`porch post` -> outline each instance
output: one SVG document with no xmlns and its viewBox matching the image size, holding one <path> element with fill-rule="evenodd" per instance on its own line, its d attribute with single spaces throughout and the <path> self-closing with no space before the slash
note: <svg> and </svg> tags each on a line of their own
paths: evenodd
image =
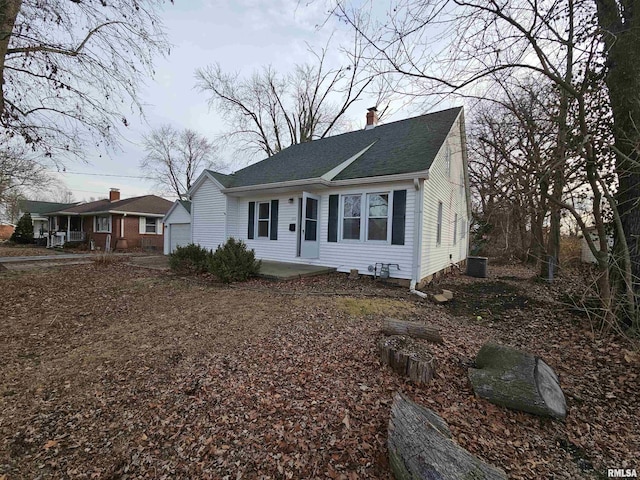
<svg viewBox="0 0 640 480">
<path fill-rule="evenodd" d="M 67 233 L 65 241 L 70 241 L 70 227 L 71 217 L 72 216 L 68 215 L 67 222 Z"/>
</svg>

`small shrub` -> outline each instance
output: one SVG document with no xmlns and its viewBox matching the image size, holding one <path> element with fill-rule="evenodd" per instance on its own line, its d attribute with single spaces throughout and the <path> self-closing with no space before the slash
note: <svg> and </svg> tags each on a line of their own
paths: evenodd
<svg viewBox="0 0 640 480">
<path fill-rule="evenodd" d="M 121 257 L 117 257 L 111 252 L 101 252 L 92 257 L 92 260 L 96 266 L 106 266 L 121 261 Z"/>
<path fill-rule="evenodd" d="M 210 258 L 208 266 L 209 272 L 214 274 L 222 281 L 226 283 L 237 281 L 245 281 L 251 276 L 257 275 L 261 266 L 261 261 L 256 261 L 254 250 L 248 250 L 246 245 L 243 241 L 230 238 L 223 246 L 219 246 Z"/>
<path fill-rule="evenodd" d="M 33 230 L 33 224 L 32 219 L 30 213 L 25 213 L 19 220 L 13 233 L 10 240 L 16 243 L 25 244 L 32 243 L 34 239 Z"/>
<path fill-rule="evenodd" d="M 208 267 L 208 263 L 212 252 L 198 245 L 190 244 L 183 247 L 176 247 L 175 251 L 169 255 L 169 265 L 172 270 L 182 274 L 198 274 L 206 272 Z"/>
</svg>

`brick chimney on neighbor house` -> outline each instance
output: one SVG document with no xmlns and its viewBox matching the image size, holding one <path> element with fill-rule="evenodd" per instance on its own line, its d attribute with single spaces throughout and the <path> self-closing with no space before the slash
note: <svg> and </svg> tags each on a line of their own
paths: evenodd
<svg viewBox="0 0 640 480">
<path fill-rule="evenodd" d="M 377 107 L 371 107 L 367 109 L 366 121 L 367 121 L 365 129 L 371 129 L 375 127 L 378 123 L 378 120 Z"/>
<path fill-rule="evenodd" d="M 109 194 L 109 201 L 112 202 L 119 201 L 120 199 L 120 193 L 119 189 L 115 188 L 111 188 Z"/>
</svg>

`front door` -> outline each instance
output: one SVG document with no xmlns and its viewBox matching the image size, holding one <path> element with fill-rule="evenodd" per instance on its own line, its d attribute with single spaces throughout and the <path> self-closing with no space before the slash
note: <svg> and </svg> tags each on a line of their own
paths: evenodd
<svg viewBox="0 0 640 480">
<path fill-rule="evenodd" d="M 304 192 L 303 191 L 302 203 L 300 255 L 303 258 L 319 258 L 319 209 L 320 197 Z"/>
</svg>

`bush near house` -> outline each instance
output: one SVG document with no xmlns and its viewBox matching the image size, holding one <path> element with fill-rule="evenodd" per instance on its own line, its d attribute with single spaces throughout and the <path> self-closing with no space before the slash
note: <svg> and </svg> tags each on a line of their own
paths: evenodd
<svg viewBox="0 0 640 480">
<path fill-rule="evenodd" d="M 246 245 L 242 240 L 238 240 L 231 238 L 222 246 L 219 246 L 209 259 L 208 268 L 209 272 L 214 274 L 222 281 L 226 283 L 237 281 L 245 281 L 251 276 L 257 275 L 261 266 L 261 261 L 256 261 L 254 250 L 248 250 Z"/>
<path fill-rule="evenodd" d="M 16 226 L 15 230 L 10 239 L 12 241 L 16 243 L 25 244 L 32 243 L 34 239 L 33 230 L 33 224 L 32 219 L 30 213 L 25 213 L 19 220 Z"/>
<path fill-rule="evenodd" d="M 196 274 L 205 273 L 208 269 L 208 261 L 212 254 L 212 252 L 198 245 L 192 244 L 184 246 L 178 246 L 173 253 L 169 254 L 169 264 L 170 268 L 178 273 L 185 274 Z"/>
</svg>

